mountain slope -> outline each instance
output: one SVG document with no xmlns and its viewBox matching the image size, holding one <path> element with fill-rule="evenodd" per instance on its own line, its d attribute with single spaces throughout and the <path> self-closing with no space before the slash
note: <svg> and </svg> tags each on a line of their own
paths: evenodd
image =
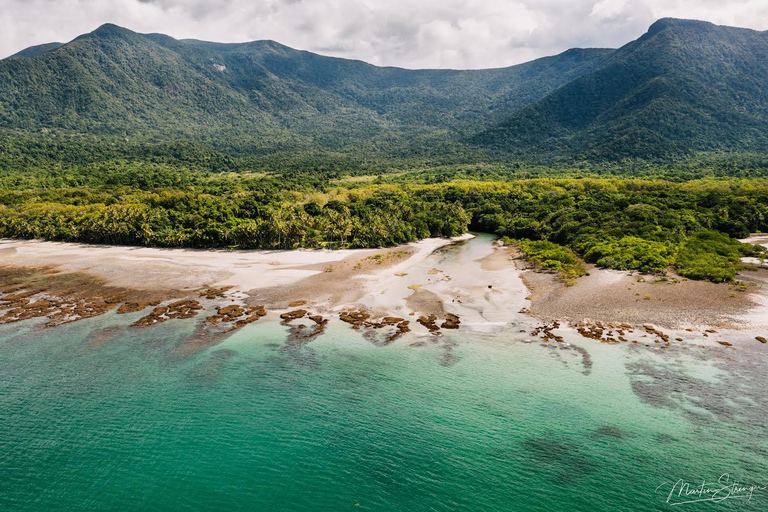
<svg viewBox="0 0 768 512">
<path fill-rule="evenodd" d="M 599 68 L 574 80 L 535 103 L 521 109 L 496 126 L 474 137 L 474 142 L 508 152 L 575 156 L 585 158 L 613 159 L 626 157 L 661 158 L 701 151 L 762 151 L 768 143 L 768 33 L 720 26 L 698 21 L 664 19 L 655 23 L 644 36 L 618 50 L 604 61 Z"/>
<path fill-rule="evenodd" d="M 320 56 L 267 41 L 239 44 L 221 44 L 190 40 L 178 40 L 159 34 L 141 35 L 113 25 L 106 25 L 61 47 L 34 48 L 0 62 L 0 127 L 34 132 L 45 128 L 106 136 L 132 137 L 149 140 L 190 139 L 250 152 L 299 149 L 404 153 L 418 152 L 431 145 L 439 147 L 476 132 L 481 127 L 541 98 L 545 94 L 594 69 L 612 50 L 578 50 L 508 68 L 481 71 L 413 70 L 377 67 L 362 62 Z"/>
<path fill-rule="evenodd" d="M 31 57 L 49 52 L 57 49 L 64 45 L 63 43 L 53 42 L 34 46 L 27 48 L 11 56 L 8 58 L 25 57 Z"/>
</svg>

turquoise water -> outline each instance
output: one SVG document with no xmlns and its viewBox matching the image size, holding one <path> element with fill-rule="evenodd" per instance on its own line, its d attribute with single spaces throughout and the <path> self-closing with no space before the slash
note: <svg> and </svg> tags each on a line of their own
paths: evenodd
<svg viewBox="0 0 768 512">
<path fill-rule="evenodd" d="M 123 327 L 135 318 L 107 315 L 52 329 L 41 329 L 33 322 L 0 328 L 0 510 L 400 510 L 415 511 L 480 510 L 616 511 L 621 510 L 768 510 L 765 490 L 751 498 L 670 506 L 665 482 L 715 480 L 726 472 L 743 483 L 768 486 L 768 388 L 759 346 L 717 351 L 677 348 L 661 353 L 644 347 L 604 345 L 568 335 L 573 347 L 532 342 L 517 328 L 496 335 L 451 334 L 417 348 L 411 343 L 430 339 L 414 336 L 385 347 L 375 346 L 344 324 L 333 322 L 325 334 L 302 348 L 286 343 L 287 329 L 269 317 L 245 328 L 219 344 L 193 354 L 178 349 L 194 331 L 195 320 L 168 322 L 143 331 Z"/>
</svg>

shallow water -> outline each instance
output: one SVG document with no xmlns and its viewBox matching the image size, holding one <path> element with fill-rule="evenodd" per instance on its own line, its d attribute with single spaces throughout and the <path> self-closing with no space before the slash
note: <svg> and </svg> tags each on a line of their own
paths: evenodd
<svg viewBox="0 0 768 512">
<path fill-rule="evenodd" d="M 763 345 L 743 343 L 732 349 L 675 345 L 665 352 L 641 345 L 604 345 L 563 330 L 567 344 L 546 344 L 519 330 L 530 327 L 522 316 L 511 320 L 492 307 L 494 296 L 479 295 L 465 305 L 506 325 L 487 335 L 470 328 L 435 338 L 414 333 L 386 347 L 375 346 L 345 324 L 333 321 L 324 335 L 304 346 L 286 343 L 288 329 L 270 316 L 239 331 L 221 343 L 191 355 L 178 349 L 194 331 L 195 320 L 171 321 L 143 331 L 124 327 L 141 315 L 107 315 L 47 330 L 34 322 L 0 327 L 0 510 L 411 510 L 558 510 L 571 511 L 662 510 L 697 496 L 668 498 L 673 483 L 682 478 L 696 486 L 724 475 L 746 484 L 768 486 L 768 380 L 762 361 Z M 743 497 L 671 507 L 695 510 L 768 510 L 766 490 L 756 490 L 750 501 Z M 447 267 L 484 256 L 479 242 L 435 253 L 422 267 Z M 450 286 L 460 288 L 463 277 L 453 274 Z"/>
</svg>

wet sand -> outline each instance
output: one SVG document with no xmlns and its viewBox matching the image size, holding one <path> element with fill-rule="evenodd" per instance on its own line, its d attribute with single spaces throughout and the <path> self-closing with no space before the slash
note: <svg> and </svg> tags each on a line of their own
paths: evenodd
<svg viewBox="0 0 768 512">
<path fill-rule="evenodd" d="M 761 312 L 760 296 L 766 292 L 766 282 L 768 271 L 763 270 L 740 278 L 756 283 L 746 291 L 742 291 L 734 285 L 685 280 L 662 281 L 650 276 L 632 275 L 624 272 L 589 268 L 590 275 L 581 278 L 571 287 L 558 282 L 552 275 L 525 270 L 521 276 L 531 291 L 530 314 L 545 320 L 559 320 L 571 323 L 577 323 L 587 319 L 609 323 L 652 324 L 668 328 L 688 328 L 701 329 L 707 327 L 738 329 L 768 325 L 768 315 Z"/>
<path fill-rule="evenodd" d="M 178 318 L 192 318 L 200 312 L 238 306 L 233 324 L 239 327 L 259 318 L 249 312 L 265 310 L 284 310 L 299 302 L 308 304 L 317 312 L 353 304 L 366 294 L 372 293 L 394 276 L 420 263 L 439 248 L 467 238 L 429 239 L 393 248 L 364 250 L 228 251 L 177 250 L 148 248 L 101 246 L 34 241 L 0 240 L 0 324 L 45 317 L 51 326 L 100 315 L 115 310 L 119 314 L 145 314 L 133 326 L 143 327 Z"/>
<path fill-rule="evenodd" d="M 704 329 L 710 327 L 738 330 L 749 329 L 768 330 L 768 269 L 741 272 L 734 283 L 715 283 L 690 280 L 671 274 L 665 279 L 649 275 L 602 269 L 588 265 L 589 275 L 578 279 L 573 286 L 566 286 L 556 280 L 552 274 L 535 272 L 529 269 L 524 261 L 516 258 L 515 263 L 522 272 L 522 277 L 531 292 L 530 314 L 546 321 L 563 321 L 574 324 L 587 320 L 614 323 L 644 324 L 648 323 L 672 329 Z M 768 243 L 768 235 L 754 235 L 742 242 L 760 244 Z"/>
<path fill-rule="evenodd" d="M 553 275 L 528 270 L 512 248 L 493 243 L 493 236 L 467 236 L 456 239 L 430 239 L 389 249 L 326 251 L 210 251 L 95 246 L 31 241 L 0 240 L 0 323 L 44 316 L 56 320 L 52 325 L 115 311 L 120 314 L 137 314 L 131 320 L 137 327 L 200 314 L 206 320 L 206 338 L 218 339 L 225 333 L 259 319 L 262 311 L 281 314 L 301 307 L 325 318 L 337 317 L 344 311 L 361 310 L 375 323 L 388 316 L 416 320 L 436 315 L 438 324 L 454 317 L 459 318 L 463 331 L 492 333 L 522 321 L 520 312 L 528 312 L 530 321 L 557 321 L 573 325 L 588 321 L 609 323 L 650 324 L 672 329 L 768 329 L 768 270 L 745 272 L 738 277 L 749 287 L 674 279 L 664 281 L 653 277 L 593 268 L 572 287 L 558 282 Z M 223 312 L 226 321 L 214 322 Z"/>
</svg>

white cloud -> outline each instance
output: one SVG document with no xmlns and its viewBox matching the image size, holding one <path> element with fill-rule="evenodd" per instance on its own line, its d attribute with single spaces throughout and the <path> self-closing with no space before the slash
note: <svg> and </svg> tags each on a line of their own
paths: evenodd
<svg viewBox="0 0 768 512">
<path fill-rule="evenodd" d="M 565 0 L 142 0 L 0 0 L 0 55 L 8 55 L 31 45 L 54 41 L 67 41 L 108 21 L 141 32 L 161 32 L 175 37 L 237 42 L 259 39 L 272 39 L 296 48 L 371 62 L 375 64 L 411 67 L 477 68 L 509 65 L 560 52 L 572 47 L 616 47 L 640 36 L 655 19 L 667 16 L 703 19 L 715 22 L 764 30 L 768 28 L 768 2 L 762 0 Z"/>
</svg>

